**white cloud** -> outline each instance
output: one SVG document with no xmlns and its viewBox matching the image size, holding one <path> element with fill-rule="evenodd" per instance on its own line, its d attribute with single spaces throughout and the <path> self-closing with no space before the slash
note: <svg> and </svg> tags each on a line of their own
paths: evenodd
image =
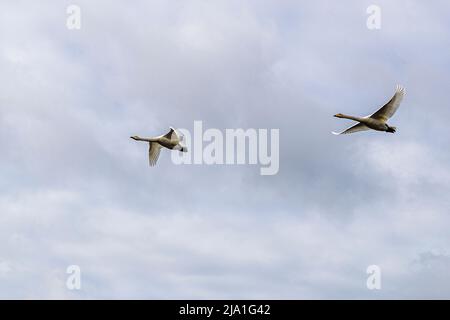
<svg viewBox="0 0 450 320">
<path fill-rule="evenodd" d="M 448 297 L 447 255 L 427 256 L 427 252 L 448 252 L 449 201 L 444 199 L 450 188 L 446 141 L 449 131 L 444 120 L 448 98 L 436 89 L 448 82 L 447 42 L 429 33 L 449 28 L 439 9 L 429 7 L 410 33 L 406 21 L 422 12 L 400 4 L 380 3 L 385 16 L 381 30 L 370 34 L 366 27 L 365 5 L 356 0 L 345 6 L 325 1 L 314 4 L 224 1 L 213 4 L 195 0 L 191 5 L 165 1 L 139 2 L 131 6 L 81 1 L 82 30 L 69 32 L 65 26 L 65 6 L 52 3 L 0 5 L 0 69 L 0 106 L 0 213 L 0 298 L 345 298 Z M 273 177 L 259 177 L 258 170 L 247 166 L 173 166 L 167 153 L 162 154 L 157 168 L 147 168 L 146 150 L 128 140 L 131 134 L 149 135 L 162 133 L 170 126 L 190 128 L 194 120 L 203 120 L 209 128 L 280 128 L 280 173 Z M 338 111 L 365 115 L 390 95 L 397 81 L 407 86 L 408 95 L 392 122 L 400 129 L 395 135 L 372 133 L 334 138 L 329 132 L 342 124 L 330 116 Z M 376 293 L 366 290 L 366 267 L 371 264 L 381 265 L 383 289 Z M 78 264 L 82 271 L 82 291 L 70 291 L 65 288 L 66 266 Z M 428 48 L 414 48 L 424 40 Z"/>
</svg>

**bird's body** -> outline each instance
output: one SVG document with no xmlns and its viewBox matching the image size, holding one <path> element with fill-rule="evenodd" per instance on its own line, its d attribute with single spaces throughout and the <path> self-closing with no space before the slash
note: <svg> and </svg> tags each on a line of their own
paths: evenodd
<svg viewBox="0 0 450 320">
<path fill-rule="evenodd" d="M 142 138 L 138 136 L 132 136 L 131 138 L 137 141 L 144 141 L 149 143 L 149 162 L 150 166 L 154 166 L 158 160 L 161 148 L 165 148 L 173 150 L 177 150 L 183 152 L 187 152 L 187 148 L 181 145 L 182 138 L 177 133 L 174 128 L 170 128 L 170 130 L 167 134 L 156 137 L 150 138 Z"/>
<path fill-rule="evenodd" d="M 340 113 L 335 115 L 335 117 L 348 119 L 353 120 L 359 122 L 359 123 L 339 133 L 332 132 L 337 135 L 353 133 L 355 132 L 364 131 L 372 129 L 378 131 L 383 131 L 391 133 L 396 133 L 396 127 L 391 126 L 387 124 L 387 120 L 392 117 L 398 108 L 404 96 L 405 92 L 404 88 L 397 86 L 397 89 L 394 95 L 390 100 L 390 101 L 372 115 L 365 117 L 358 117 L 345 115 Z"/>
</svg>

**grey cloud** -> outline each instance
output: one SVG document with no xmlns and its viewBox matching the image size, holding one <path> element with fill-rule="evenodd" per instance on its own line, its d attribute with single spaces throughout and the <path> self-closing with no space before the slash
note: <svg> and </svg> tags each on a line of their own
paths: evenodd
<svg viewBox="0 0 450 320">
<path fill-rule="evenodd" d="M 365 10 L 371 2 L 350 1 L 344 5 L 327 1 L 311 3 L 260 1 L 189 2 L 141 1 L 132 5 L 82 1 L 82 30 L 69 32 L 65 27 L 65 6 L 48 1 L 38 5 L 25 1 L 0 5 L 1 66 L 0 157 L 0 296 L 7 298 L 232 298 L 349 298 L 448 297 L 444 271 L 439 263 L 430 262 L 432 270 L 412 264 L 421 254 L 438 248 L 448 250 L 448 201 L 443 197 L 449 192 L 447 137 L 448 99 L 445 89 L 448 79 L 448 4 L 442 0 L 432 7 L 419 1 L 379 2 L 383 12 L 382 30 L 367 31 Z M 146 146 L 130 141 L 130 134 L 153 135 L 164 133 L 169 126 L 192 129 L 193 120 L 202 120 L 206 128 L 280 128 L 280 174 L 270 177 L 261 177 L 257 166 L 174 166 L 167 152 L 162 154 L 156 168 L 147 167 Z M 348 125 L 331 117 L 336 111 L 366 115 L 388 100 L 398 82 L 407 87 L 407 97 L 392 122 L 400 129 L 394 136 L 372 133 L 337 138 L 328 133 Z M 383 288 L 379 293 L 365 289 L 366 266 L 379 263 L 383 273 Z M 75 292 L 65 289 L 66 266 L 79 263 L 83 276 L 83 291 Z"/>
</svg>

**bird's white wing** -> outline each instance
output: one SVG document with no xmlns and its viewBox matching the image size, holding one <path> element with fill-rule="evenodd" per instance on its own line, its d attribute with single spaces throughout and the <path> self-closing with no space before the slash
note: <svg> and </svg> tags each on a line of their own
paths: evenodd
<svg viewBox="0 0 450 320">
<path fill-rule="evenodd" d="M 339 133 L 333 132 L 331 133 L 335 135 L 348 134 L 353 133 L 361 131 L 366 131 L 371 129 L 364 124 L 360 123 L 359 123 L 355 125 L 350 127 L 343 131 Z"/>
<path fill-rule="evenodd" d="M 398 85 L 395 93 L 388 103 L 387 103 L 377 111 L 374 114 L 370 115 L 370 118 L 385 121 L 392 117 L 398 108 L 405 94 L 405 89 L 402 87 Z"/>
<path fill-rule="evenodd" d="M 150 142 L 149 145 L 149 164 L 150 166 L 154 166 L 156 163 L 159 157 L 161 149 L 161 145 L 159 143 L 155 142 Z"/>
<path fill-rule="evenodd" d="M 174 128 L 170 127 L 170 131 L 166 134 L 162 137 L 164 137 L 172 141 L 179 141 L 181 140 L 180 137 Z"/>
</svg>

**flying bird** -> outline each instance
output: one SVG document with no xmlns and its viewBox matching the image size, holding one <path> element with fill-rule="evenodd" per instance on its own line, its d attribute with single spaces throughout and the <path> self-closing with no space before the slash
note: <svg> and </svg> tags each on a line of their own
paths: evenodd
<svg viewBox="0 0 450 320">
<path fill-rule="evenodd" d="M 167 134 L 152 138 L 142 138 L 138 136 L 132 136 L 129 138 L 139 141 L 144 141 L 149 143 L 149 165 L 154 166 L 159 158 L 160 152 L 163 147 L 173 150 L 177 150 L 183 152 L 188 152 L 187 147 L 181 145 L 180 143 L 183 139 L 183 135 L 178 135 L 174 128 L 170 127 L 170 131 Z"/>
<path fill-rule="evenodd" d="M 393 97 L 382 107 L 377 111 L 371 115 L 364 117 L 360 117 L 350 116 L 339 113 L 333 116 L 340 118 L 343 118 L 353 120 L 358 122 L 358 124 L 354 125 L 343 131 L 339 133 L 331 132 L 336 135 L 344 134 L 348 134 L 356 132 L 370 130 L 370 129 L 392 133 L 396 133 L 396 127 L 387 124 L 388 119 L 392 117 L 398 108 L 405 94 L 405 90 L 402 86 L 397 85 L 396 91 Z"/>
</svg>

